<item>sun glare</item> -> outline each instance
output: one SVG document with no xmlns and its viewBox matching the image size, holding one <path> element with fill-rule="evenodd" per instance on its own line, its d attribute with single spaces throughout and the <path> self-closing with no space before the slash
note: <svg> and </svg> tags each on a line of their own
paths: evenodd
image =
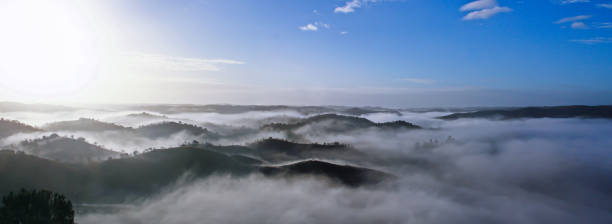
<svg viewBox="0 0 612 224">
<path fill-rule="evenodd" d="M 95 39 L 87 31 L 96 27 L 87 27 L 87 21 L 78 16 L 79 9 L 70 9 L 68 5 L 56 4 L 45 1 L 11 1 L 0 4 L 0 26 L 3 30 L 0 36 L 0 76 L 2 80 L 1 84 L 3 88 L 8 88 L 25 95 L 36 96 L 63 97 L 74 94 L 95 77 L 97 56 L 95 46 Z"/>
</svg>

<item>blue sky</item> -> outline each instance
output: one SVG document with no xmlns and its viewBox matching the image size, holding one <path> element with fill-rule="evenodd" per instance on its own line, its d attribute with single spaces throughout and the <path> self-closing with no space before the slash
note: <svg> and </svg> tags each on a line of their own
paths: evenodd
<svg viewBox="0 0 612 224">
<path fill-rule="evenodd" d="M 155 70 L 157 82 L 178 88 L 172 97 L 148 97 L 120 98 L 120 102 L 245 103 L 376 105 L 401 107 L 428 106 L 607 104 L 612 103 L 612 11 L 612 0 L 535 0 L 531 1 L 489 0 L 472 1 L 380 0 L 310 0 L 306 1 L 216 0 L 139 1 L 101 1 L 94 8 L 109 19 L 103 21 L 112 32 L 113 47 L 123 52 L 159 56 L 174 62 L 168 71 Z M 177 69 L 184 60 L 202 60 L 205 65 L 216 64 L 214 69 Z M 145 93 L 157 87 L 141 87 Z M 211 62 L 220 59 L 238 63 Z M 100 97 L 100 101 L 111 101 Z"/>
</svg>

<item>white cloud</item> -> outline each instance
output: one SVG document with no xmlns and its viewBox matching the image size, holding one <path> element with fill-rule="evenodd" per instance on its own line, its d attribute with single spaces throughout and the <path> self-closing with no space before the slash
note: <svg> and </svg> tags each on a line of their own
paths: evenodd
<svg viewBox="0 0 612 224">
<path fill-rule="evenodd" d="M 571 28 L 574 29 L 586 29 L 588 28 L 585 23 L 581 22 L 574 22 L 571 24 Z"/>
<path fill-rule="evenodd" d="M 307 25 L 299 27 L 300 30 L 307 31 L 317 31 L 318 29 L 318 27 L 316 25 L 312 24 L 307 24 Z"/>
<path fill-rule="evenodd" d="M 608 43 L 612 43 L 612 38 L 610 37 L 597 37 L 593 38 L 585 39 L 580 39 L 570 40 L 570 41 L 579 43 L 588 44 L 593 44 Z"/>
<path fill-rule="evenodd" d="M 592 17 L 591 15 L 578 15 L 580 16 L 569 17 L 563 18 L 555 22 L 557 24 L 565 23 L 569 22 L 573 22 L 583 20 L 588 19 Z"/>
<path fill-rule="evenodd" d="M 579 3 L 583 3 L 590 2 L 590 0 L 565 0 L 561 1 L 561 4 L 566 4 Z"/>
<path fill-rule="evenodd" d="M 478 0 L 466 4 L 461 7 L 460 10 L 461 11 L 468 11 L 484 9 L 492 8 L 499 5 L 498 4 L 496 1 L 497 0 Z"/>
<path fill-rule="evenodd" d="M 131 66 L 135 66 L 139 68 L 152 69 L 157 69 L 171 71 L 191 72 L 204 71 L 218 71 L 222 69 L 219 66 L 224 64 L 229 65 L 237 65 L 244 64 L 244 62 L 235 60 L 225 59 L 212 59 L 192 58 L 178 57 L 155 54 L 133 53 L 125 53 L 124 55 L 127 63 Z"/>
<path fill-rule="evenodd" d="M 431 84 L 435 83 L 435 80 L 419 78 L 403 78 L 399 80 L 402 81 L 418 84 Z"/>
<path fill-rule="evenodd" d="M 503 7 L 495 6 L 496 7 L 474 11 L 473 11 L 464 16 L 463 19 L 464 20 L 487 19 L 492 16 L 499 13 L 512 11 L 513 10 L 507 7 Z"/>
<path fill-rule="evenodd" d="M 330 29 L 332 27 L 328 24 L 319 22 L 313 22 L 315 23 L 311 23 L 304 26 L 300 26 L 299 29 L 305 31 L 316 31 L 320 28 L 318 27 L 322 27 L 326 29 Z"/>
<path fill-rule="evenodd" d="M 602 4 L 597 4 L 597 6 L 603 8 L 612 9 L 612 3 L 600 3 Z"/>
<path fill-rule="evenodd" d="M 335 13 L 350 13 L 354 12 L 356 8 L 360 8 L 365 4 L 369 3 L 369 2 L 373 3 L 382 0 L 353 0 L 345 3 L 345 5 L 340 7 L 336 7 L 334 10 Z"/>
<path fill-rule="evenodd" d="M 471 2 L 464 5 L 460 8 L 460 11 L 472 11 L 463 17 L 463 21 L 464 20 L 487 19 L 492 16 L 499 13 L 512 11 L 512 9 L 508 7 L 500 7 L 496 0 L 478 0 Z"/>
<path fill-rule="evenodd" d="M 598 27 L 599 28 L 612 28 L 612 22 L 603 22 L 605 23 L 600 23 Z"/>
<path fill-rule="evenodd" d="M 334 10 L 335 13 L 349 13 L 354 12 L 355 7 L 356 8 L 360 8 L 361 6 L 361 1 L 359 0 L 352 0 L 354 1 L 346 2 L 345 6 L 340 7 L 336 7 Z"/>
<path fill-rule="evenodd" d="M 346 31 L 341 31 L 340 34 L 342 35 L 346 35 L 349 33 Z"/>
</svg>

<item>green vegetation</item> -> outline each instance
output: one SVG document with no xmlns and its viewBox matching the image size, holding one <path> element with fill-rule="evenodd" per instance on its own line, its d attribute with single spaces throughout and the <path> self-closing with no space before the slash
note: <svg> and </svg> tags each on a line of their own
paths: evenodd
<svg viewBox="0 0 612 224">
<path fill-rule="evenodd" d="M 17 193 L 12 192 L 7 195 L 2 197 L 2 207 L 0 207 L 0 223 L 7 224 L 74 224 L 74 211 L 72 207 L 72 203 L 63 195 L 44 190 L 35 190 L 29 191 L 22 189 Z"/>
<path fill-rule="evenodd" d="M 120 202 L 130 197 L 146 196 L 159 190 L 173 183 L 183 175 L 188 174 L 194 178 L 203 177 L 213 174 L 220 174 L 243 175 L 251 172 L 253 168 L 229 156 L 208 150 L 186 147 L 188 148 L 161 149 L 127 158 L 113 159 L 98 163 L 84 164 L 69 164 L 48 160 L 33 156 L 6 150 L 0 151 L 0 184 L 0 194 L 23 188 L 47 189 L 61 193 L 76 201 L 83 202 Z"/>
<path fill-rule="evenodd" d="M 302 144 L 276 139 L 267 139 L 245 146 L 216 146 L 208 144 L 200 144 L 196 142 L 175 148 L 154 150 L 128 157 L 107 160 L 102 162 L 82 163 L 65 163 L 49 160 L 19 152 L 4 150 L 0 151 L 0 184 L 0 194 L 23 188 L 48 189 L 60 193 L 77 202 L 117 203 L 132 198 L 145 197 L 175 183 L 179 178 L 188 181 L 216 174 L 222 175 L 241 176 L 260 171 L 259 166 L 268 162 L 282 162 L 300 160 L 312 158 L 339 158 L 360 155 L 358 151 L 352 150 L 350 146 L 338 143 L 310 144 Z M 311 173 L 318 175 L 329 175 L 325 172 L 333 170 L 322 169 L 324 171 Z M 341 181 L 344 183 L 354 185 L 362 182 Z M 357 173 L 361 175 L 366 173 Z"/>
</svg>

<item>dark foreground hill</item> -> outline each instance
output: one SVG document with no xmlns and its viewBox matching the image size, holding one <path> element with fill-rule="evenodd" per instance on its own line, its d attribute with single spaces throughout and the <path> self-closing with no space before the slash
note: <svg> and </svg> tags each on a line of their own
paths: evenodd
<svg viewBox="0 0 612 224">
<path fill-rule="evenodd" d="M 257 152 L 261 149 L 239 146 L 191 145 L 177 148 L 156 150 L 133 156 L 85 164 L 64 163 L 8 150 L 0 151 L 0 195 L 23 188 L 34 189 L 46 189 L 66 195 L 72 200 L 79 202 L 116 203 L 131 199 L 147 196 L 174 184 L 177 180 L 182 178 L 186 180 L 205 177 L 213 174 L 239 176 L 260 172 L 267 174 L 278 173 L 273 169 L 280 169 L 284 176 L 309 174 L 324 176 L 348 185 L 355 186 L 368 183 L 376 183 L 381 173 L 377 173 L 372 170 L 355 167 L 345 167 L 323 162 L 309 163 L 292 167 L 279 167 L 259 170 L 261 160 L 257 159 L 258 155 L 267 154 L 268 157 L 277 152 Z"/>
<path fill-rule="evenodd" d="M 308 160 L 287 165 L 279 166 L 262 166 L 259 170 L 266 175 L 273 176 L 284 176 L 307 175 L 321 175 L 330 179 L 346 185 L 355 187 L 359 186 L 375 184 L 391 179 L 391 175 L 378 171 L 370 169 L 346 165 L 342 165 L 316 160 Z"/>
<path fill-rule="evenodd" d="M 101 202 L 116 203 L 131 198 L 136 198 L 152 194 L 175 182 L 182 176 L 187 174 L 196 177 L 203 177 L 214 173 L 239 175 L 251 172 L 253 167 L 242 163 L 226 155 L 207 150 L 187 148 L 157 150 L 133 157 L 108 160 L 100 163 L 80 164 L 63 163 L 11 151 L 0 151 L 0 191 L 0 195 L 23 188 L 32 189 L 46 189 L 66 195 L 72 200 L 80 202 Z"/>
<path fill-rule="evenodd" d="M 476 118 L 499 119 L 510 119 L 533 118 L 595 118 L 612 119 L 612 106 L 557 106 L 553 107 L 531 107 L 508 109 L 485 110 L 463 113 L 456 113 L 445 116 L 439 117 L 440 119 L 451 120 L 463 118 Z"/>
</svg>

